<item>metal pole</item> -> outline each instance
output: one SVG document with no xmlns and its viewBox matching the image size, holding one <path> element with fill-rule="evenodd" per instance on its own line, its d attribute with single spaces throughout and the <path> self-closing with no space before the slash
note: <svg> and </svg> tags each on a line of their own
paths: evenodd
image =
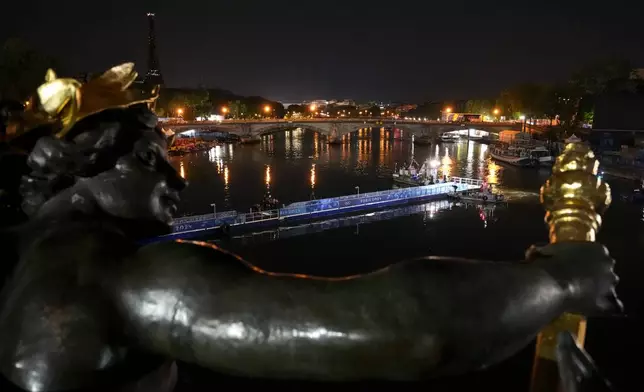
<svg viewBox="0 0 644 392">
<path fill-rule="evenodd" d="M 360 193 L 360 189 L 359 186 L 355 186 L 355 188 L 357 191 L 357 195 L 361 194 Z"/>
<path fill-rule="evenodd" d="M 213 207 L 213 214 L 216 219 L 217 210 L 216 212 L 216 205 L 217 204 L 213 203 L 212 202 L 211 207 Z"/>
<path fill-rule="evenodd" d="M 594 241 L 596 233 L 602 223 L 599 211 L 605 210 L 610 203 L 610 188 L 599 181 L 592 168 L 597 166 L 590 165 L 586 168 L 569 165 L 581 156 L 595 158 L 591 151 L 585 144 L 569 143 L 553 168 L 551 179 L 541 189 L 541 201 L 548 213 L 547 222 L 550 228 L 550 243 L 570 241 Z M 550 392 L 557 391 L 560 383 L 556 359 L 556 346 L 558 334 L 563 331 L 569 331 L 576 336 L 578 345 L 583 346 L 586 333 L 586 319 L 580 315 L 566 313 L 542 330 L 537 339 L 530 392 Z M 565 191 L 572 180 L 577 183 L 587 184 L 576 190 L 575 203 L 562 203 L 563 198 L 570 199 Z M 569 217 L 575 217 L 574 223 L 568 223 Z M 597 205 L 593 204 L 595 200 L 600 201 Z"/>
</svg>

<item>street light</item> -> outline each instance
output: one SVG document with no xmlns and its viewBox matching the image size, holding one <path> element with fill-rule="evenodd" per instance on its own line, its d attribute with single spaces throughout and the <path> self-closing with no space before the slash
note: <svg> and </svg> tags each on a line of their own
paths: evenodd
<svg viewBox="0 0 644 392">
<path fill-rule="evenodd" d="M 223 108 L 222 106 L 221 112 L 225 115 L 227 114 L 229 110 L 228 108 L 224 106 Z"/>
<path fill-rule="evenodd" d="M 309 108 L 311 112 L 315 112 L 317 108 L 318 107 L 314 104 L 311 104 L 309 107 Z"/>
<path fill-rule="evenodd" d="M 360 195 L 360 188 L 359 186 L 355 186 L 356 192 L 357 190 L 357 195 Z"/>
<path fill-rule="evenodd" d="M 267 106 L 264 106 L 264 111 L 265 113 L 269 113 L 271 111 L 271 107 L 269 105 L 265 105 Z"/>
<path fill-rule="evenodd" d="M 447 107 L 446 109 L 445 107 L 445 111 L 446 113 L 450 113 L 452 112 L 452 108 L 451 107 Z"/>
<path fill-rule="evenodd" d="M 497 108 L 496 107 L 493 111 L 493 113 L 496 117 L 500 112 L 501 111 Z"/>
<path fill-rule="evenodd" d="M 182 108 L 178 108 L 176 111 L 178 116 L 180 117 L 182 116 L 184 112 Z"/>
</svg>

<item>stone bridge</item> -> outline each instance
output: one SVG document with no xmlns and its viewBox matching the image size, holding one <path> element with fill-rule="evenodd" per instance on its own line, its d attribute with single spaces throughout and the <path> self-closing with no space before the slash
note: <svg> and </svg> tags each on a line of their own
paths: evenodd
<svg viewBox="0 0 644 392">
<path fill-rule="evenodd" d="M 522 124 L 515 122 L 447 123 L 443 122 L 382 119 L 319 119 L 291 120 L 273 119 L 271 120 L 227 120 L 220 122 L 162 123 L 163 127 L 178 132 L 194 129 L 202 131 L 215 131 L 226 132 L 248 138 L 257 138 L 264 135 L 295 128 L 309 129 L 327 137 L 330 142 L 340 140 L 346 135 L 364 128 L 382 127 L 399 129 L 417 137 L 421 136 L 438 137 L 446 132 L 471 129 L 476 129 L 498 134 L 502 130 L 521 130 Z"/>
</svg>

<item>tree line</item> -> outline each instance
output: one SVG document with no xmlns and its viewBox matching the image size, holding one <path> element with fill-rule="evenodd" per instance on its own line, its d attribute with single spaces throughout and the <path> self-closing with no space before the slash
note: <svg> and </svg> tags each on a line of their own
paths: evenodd
<svg viewBox="0 0 644 392">
<path fill-rule="evenodd" d="M 222 89 L 214 89 L 202 87 L 197 89 L 189 89 L 167 88 L 162 89 L 156 108 L 157 114 L 162 117 L 182 117 L 187 120 L 203 117 L 207 117 L 212 114 L 224 115 L 228 118 L 239 119 L 248 119 L 268 117 L 274 117 L 283 118 L 286 112 L 284 107 L 281 103 L 257 96 L 241 96 Z"/>
<path fill-rule="evenodd" d="M 633 66 L 629 61 L 621 59 L 609 59 L 591 63 L 573 73 L 564 83 L 524 83 L 508 88 L 493 98 L 456 101 L 425 102 L 408 114 L 415 117 L 439 118 L 446 107 L 450 107 L 456 112 L 474 113 L 511 119 L 528 118 L 550 119 L 566 128 L 574 128 L 581 122 L 592 122 L 596 100 L 600 95 L 610 93 L 644 91 L 642 80 L 636 77 Z M 155 108 L 160 116 L 175 117 L 180 116 L 188 120 L 216 113 L 232 118 L 279 117 L 310 114 L 310 108 L 292 104 L 288 111 L 278 102 L 255 96 L 247 97 L 237 95 L 227 90 L 204 88 L 184 89 L 164 88 Z M 60 74 L 66 74 L 55 59 L 35 50 L 19 39 L 8 39 L 0 48 L 0 99 L 26 100 L 43 81 L 46 69 L 53 68 Z M 324 109 L 332 116 L 351 115 L 377 116 L 386 115 L 376 106 L 363 110 L 353 107 L 330 106 Z"/>
<path fill-rule="evenodd" d="M 237 95 L 227 90 L 202 88 L 192 89 L 163 88 L 155 108 L 159 116 L 174 117 L 178 115 L 188 120 L 216 113 L 221 113 L 225 111 L 228 117 L 239 118 L 256 118 L 260 116 L 283 117 L 285 113 L 284 107 L 279 103 L 261 97 L 253 96 L 249 97 Z M 44 78 L 47 68 L 54 68 L 57 74 L 71 76 L 54 58 L 39 51 L 19 39 L 12 38 L 4 42 L 0 48 L 0 99 L 24 102 L 33 94 L 37 87 L 44 82 Z"/>
<path fill-rule="evenodd" d="M 591 63 L 571 74 L 568 80 L 558 83 L 522 83 L 501 91 L 497 97 L 463 101 L 426 102 L 410 113 L 410 115 L 433 118 L 439 118 L 442 111 L 449 107 L 456 112 L 474 113 L 495 117 L 503 116 L 509 119 L 551 119 L 553 125 L 560 125 L 565 128 L 574 128 L 582 122 L 592 122 L 595 104 L 598 97 L 605 94 L 643 91 L 643 81 L 636 75 L 634 66 L 627 60 L 619 59 L 606 59 Z"/>
<path fill-rule="evenodd" d="M 376 117 L 393 115 L 393 111 L 381 109 L 378 105 L 373 105 L 359 108 L 352 105 L 342 105 L 330 104 L 323 107 L 313 107 L 306 105 L 293 104 L 288 106 L 286 110 L 286 117 L 293 118 L 315 116 L 322 114 L 327 115 L 330 117 Z"/>
</svg>

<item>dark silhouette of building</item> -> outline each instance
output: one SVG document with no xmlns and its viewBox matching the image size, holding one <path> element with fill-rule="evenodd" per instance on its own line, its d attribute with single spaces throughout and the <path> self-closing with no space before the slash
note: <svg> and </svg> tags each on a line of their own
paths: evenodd
<svg viewBox="0 0 644 392">
<path fill-rule="evenodd" d="M 593 128 L 601 130 L 635 131 L 644 132 L 644 94 L 640 93 L 616 93 L 614 94 L 609 94 L 598 97 L 595 103 L 595 110 Z"/>
<path fill-rule="evenodd" d="M 601 147 L 607 149 L 617 149 L 624 145 L 630 146 L 637 145 L 641 145 L 644 137 L 644 93 L 640 92 L 617 92 L 619 93 L 606 94 L 596 97 L 593 126 L 593 131 L 590 138 Z"/>
<path fill-rule="evenodd" d="M 155 20 L 155 13 L 147 13 L 149 29 L 148 34 L 148 69 L 145 78 L 145 83 L 148 85 L 163 85 L 164 83 L 159 64 L 156 43 Z"/>
</svg>

